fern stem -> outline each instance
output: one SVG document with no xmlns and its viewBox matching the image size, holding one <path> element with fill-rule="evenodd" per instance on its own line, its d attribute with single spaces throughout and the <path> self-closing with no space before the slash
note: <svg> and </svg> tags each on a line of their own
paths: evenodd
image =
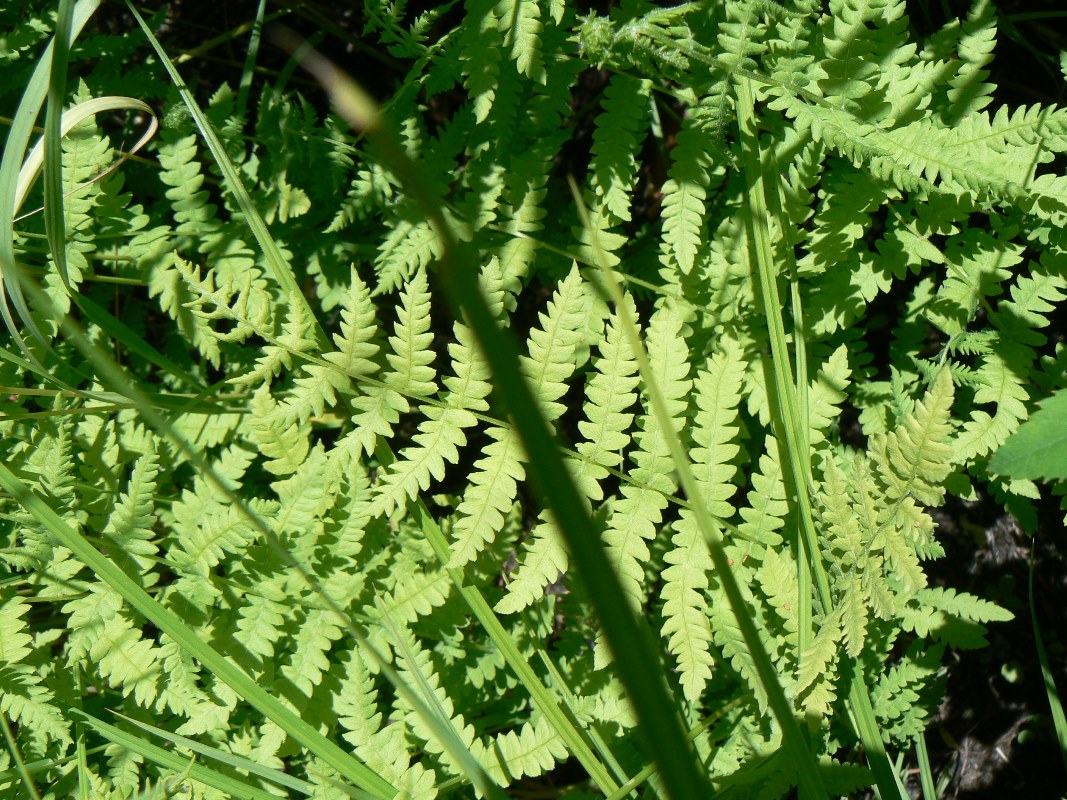
<svg viewBox="0 0 1067 800">
<path fill-rule="evenodd" d="M 768 224 L 768 211 L 765 190 L 768 179 L 760 162 L 758 132 L 751 80 L 746 78 L 737 81 L 738 101 L 737 111 L 748 191 L 749 212 L 746 216 L 755 264 L 754 275 L 759 284 L 769 331 L 777 396 L 780 402 L 778 410 L 785 433 L 790 466 L 793 472 L 805 557 L 809 560 L 824 613 L 829 613 L 833 606 L 828 578 L 820 558 L 807 486 L 801 480 L 806 473 L 801 448 L 802 438 L 795 386 L 791 383 L 789 354 L 786 345 Z M 850 701 L 855 714 L 858 731 L 883 800 L 900 797 L 897 781 L 876 721 L 860 663 L 856 660 L 853 664 L 854 675 L 849 688 Z"/>
</svg>

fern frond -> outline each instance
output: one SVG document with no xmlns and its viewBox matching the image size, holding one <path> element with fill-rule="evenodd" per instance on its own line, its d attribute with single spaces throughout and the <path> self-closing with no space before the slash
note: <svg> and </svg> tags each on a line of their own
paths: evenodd
<svg viewBox="0 0 1067 800">
<path fill-rule="evenodd" d="M 668 649 L 677 659 L 684 694 L 690 703 L 697 702 L 711 673 L 712 658 L 709 647 L 712 639 L 706 594 L 709 587 L 708 574 L 712 567 L 706 544 L 692 511 L 684 508 L 664 560 L 669 566 L 663 572 L 663 635 L 668 638 Z M 730 499 L 735 490 L 733 478 L 737 468 L 732 464 L 740 448 L 734 441 L 738 433 L 737 414 L 744 369 L 740 348 L 730 340 L 722 339 L 722 347 L 710 360 L 707 369 L 699 372 L 694 386 L 697 410 L 694 420 L 692 459 L 702 498 L 694 498 L 692 502 L 705 502 L 710 512 L 721 520 L 734 515 Z"/>
<path fill-rule="evenodd" d="M 778 443 L 772 435 L 765 439 L 765 447 L 759 459 L 759 470 L 752 475 L 752 489 L 748 494 L 749 505 L 741 508 L 740 514 L 744 521 L 737 528 L 738 534 L 748 540 L 772 547 L 780 545 L 783 540 L 779 531 L 785 524 L 784 520 L 788 507 Z"/>
<path fill-rule="evenodd" d="M 991 602 L 983 600 L 973 595 L 948 588 L 934 587 L 920 590 L 902 610 L 901 618 L 902 626 L 924 638 L 931 637 L 957 649 L 985 647 L 984 626 L 979 623 L 995 621 L 1009 621 L 1015 617 L 1012 613 Z"/>
<path fill-rule="evenodd" d="M 994 86 L 984 82 L 990 73 L 985 68 L 992 60 L 996 39 L 996 13 L 992 4 L 986 0 L 979 0 L 971 8 L 961 27 L 961 33 L 957 49 L 960 60 L 960 68 L 950 82 L 948 97 L 951 105 L 944 114 L 945 122 L 951 123 L 964 117 L 979 112 L 991 102 Z"/>
<path fill-rule="evenodd" d="M 322 358 L 332 366 L 304 364 L 282 412 L 303 425 L 311 416 L 320 416 L 327 405 L 332 406 L 337 403 L 337 393 L 351 392 L 353 379 L 374 376 L 379 367 L 374 359 L 380 349 L 374 341 L 377 335 L 376 312 L 367 287 L 353 267 L 351 271 L 350 285 L 342 305 L 341 331 L 333 336 L 336 350 L 323 354 Z"/>
<path fill-rule="evenodd" d="M 292 682 L 305 697 L 310 698 L 314 689 L 322 680 L 323 675 L 330 670 L 331 663 L 328 654 L 333 644 L 341 638 L 344 632 L 340 626 L 338 617 L 332 609 L 309 609 L 302 615 L 298 615 L 297 630 L 292 642 L 292 654 L 288 662 L 282 665 L 281 670 L 282 675 Z"/>
<path fill-rule="evenodd" d="M 467 442 L 465 430 L 474 426 L 478 420 L 472 412 L 488 411 L 487 397 L 490 391 L 489 368 L 470 328 L 459 322 L 455 327 L 455 341 L 448 348 L 452 361 L 453 375 L 445 378 L 444 383 L 448 390 L 443 399 L 445 407 L 425 405 L 419 410 L 426 416 L 413 438 L 415 443 L 401 451 L 399 459 L 382 477 L 367 512 L 371 517 L 389 513 L 419 491 L 429 488 L 431 477 L 440 480 L 443 476 L 446 463 L 455 463 L 459 457 L 458 448 Z M 494 263 L 484 274 L 492 309 L 498 314 L 503 305 L 503 277 Z"/>
<path fill-rule="evenodd" d="M 906 416 L 898 430 L 873 438 L 871 449 L 871 455 L 890 500 L 900 500 L 909 494 L 925 505 L 937 505 L 944 493 L 943 481 L 951 471 L 952 447 L 948 442 L 952 432 L 950 414 L 954 393 L 950 373 L 945 369 L 938 376 L 922 401 L 918 402 L 914 413 Z"/>
<path fill-rule="evenodd" d="M 619 221 L 629 221 L 633 189 L 637 176 L 638 166 L 636 157 L 641 145 L 641 135 L 648 123 L 651 81 L 632 78 L 622 74 L 615 74 L 605 90 L 601 114 L 597 117 L 593 140 L 590 184 L 598 206 L 605 208 Z"/>
<path fill-rule="evenodd" d="M 437 390 L 435 370 L 432 366 L 434 354 L 431 344 L 434 335 L 430 332 L 430 296 L 425 272 L 420 270 L 406 285 L 401 297 L 393 332 L 388 341 L 391 351 L 387 350 L 385 357 L 391 368 L 384 373 L 382 384 L 371 384 L 361 387 L 362 392 L 351 400 L 356 412 L 352 418 L 353 429 L 338 442 L 337 453 L 345 455 L 349 463 L 374 452 L 378 437 L 390 437 L 402 414 L 412 410 L 407 397 L 429 397 Z"/>
<path fill-rule="evenodd" d="M 252 413 L 248 423 L 252 437 L 262 453 L 270 459 L 263 466 L 275 475 L 286 475 L 295 472 L 303 462 L 310 448 L 310 427 L 305 419 L 303 423 L 286 413 L 284 406 L 280 406 L 270 393 L 265 384 L 253 395 L 250 405 Z"/>
<path fill-rule="evenodd" d="M 504 46 L 508 48 L 511 57 L 519 71 L 537 82 L 544 83 L 546 79 L 545 72 L 542 66 L 542 46 L 541 35 L 544 27 L 540 20 L 541 14 L 539 0 L 500 0 L 495 9 L 500 32 L 504 34 Z"/>
<path fill-rule="evenodd" d="M 126 492 L 120 496 L 101 534 L 118 546 L 113 558 L 133 579 L 142 581 L 145 586 L 151 585 L 158 577 L 151 571 L 158 548 L 153 542 L 155 535 L 152 529 L 156 519 L 155 510 L 156 480 L 159 473 L 159 459 L 153 442 L 148 449 L 136 462 L 130 476 Z"/>
<path fill-rule="evenodd" d="M 652 408 L 648 388 L 644 387 L 642 394 L 643 413 L 637 419 L 638 429 L 634 435 L 636 447 L 631 454 L 633 465 L 630 474 L 634 481 L 623 485 L 608 522 L 608 527 L 603 536 L 609 558 L 617 570 L 625 592 L 635 608 L 639 608 L 644 601 L 643 566 L 649 559 L 648 542 L 655 537 L 662 522 L 662 514 L 667 505 L 666 498 L 677 490 L 667 436 Z M 692 381 L 688 376 L 690 367 L 686 357 L 685 336 L 688 332 L 681 314 L 672 304 L 664 304 L 653 315 L 647 328 L 646 343 L 655 380 L 670 415 L 670 425 L 675 435 L 684 427 Z M 606 663 L 607 651 L 602 648 L 599 662 Z"/>
<path fill-rule="evenodd" d="M 669 179 L 663 186 L 663 242 L 669 255 L 685 275 L 691 272 L 696 262 L 696 256 L 703 240 L 705 205 L 711 162 L 708 156 L 707 135 L 698 124 L 689 119 L 686 125 L 678 135 L 678 143 L 672 152 L 673 159 Z"/>
</svg>

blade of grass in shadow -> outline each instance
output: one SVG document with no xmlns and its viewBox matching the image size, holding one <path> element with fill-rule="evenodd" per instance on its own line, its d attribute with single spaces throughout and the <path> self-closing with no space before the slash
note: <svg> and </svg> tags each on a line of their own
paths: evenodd
<svg viewBox="0 0 1067 800">
<path fill-rule="evenodd" d="M 921 784 L 924 800 L 937 800 L 937 794 L 933 779 L 931 765 L 926 745 L 924 732 L 920 732 L 915 738 L 916 755 L 918 764 Z"/>
<path fill-rule="evenodd" d="M 657 384 L 648 355 L 640 338 L 636 322 L 631 316 L 620 286 L 601 247 L 578 188 L 572 178 L 571 189 L 582 221 L 600 263 L 600 277 L 620 319 L 621 326 L 638 363 L 638 368 L 651 400 L 652 406 L 668 444 L 674 466 L 708 550 L 720 581 L 768 699 L 768 703 L 783 732 L 784 745 L 798 777 L 801 798 L 825 798 L 827 794 L 814 758 L 794 716 L 792 708 L 778 679 L 777 672 L 761 640 L 750 610 L 730 567 L 720 530 L 711 517 L 708 503 L 696 480 L 687 450 L 674 430 L 666 401 Z"/>
<path fill-rule="evenodd" d="M 17 345 L 33 362 L 37 359 L 29 351 L 12 316 L 8 301 L 9 296 L 16 312 L 35 338 L 44 343 L 46 342 L 33 320 L 23 295 L 17 273 L 17 261 L 14 251 L 14 230 L 15 206 L 23 160 L 37 119 L 49 89 L 54 40 L 46 47 L 27 84 L 11 122 L 0 162 L 0 315 Z M 73 11 L 71 26 L 71 38 L 76 38 L 102 0 L 79 0 Z"/>
<path fill-rule="evenodd" d="M 277 800 L 277 795 L 195 762 L 190 763 L 190 759 L 170 749 L 166 749 L 77 709 L 70 709 L 72 718 L 84 722 L 104 738 L 160 766 L 180 774 L 188 770 L 188 777 L 222 792 L 227 796 L 249 800 Z"/>
<path fill-rule="evenodd" d="M 244 117 L 247 107 L 254 69 L 260 46 L 265 15 L 266 0 L 259 0 L 252 25 L 252 29 L 247 48 L 246 56 L 235 106 L 235 114 L 239 117 Z"/>
<path fill-rule="evenodd" d="M 54 260 L 66 289 L 71 294 L 66 259 L 66 243 L 65 216 L 63 212 L 61 128 L 65 102 L 66 76 L 73 12 L 73 0 L 60 0 L 52 51 L 51 68 L 47 97 L 45 129 L 42 141 L 44 156 L 44 197 L 46 237 Z M 25 168 L 20 173 L 20 184 Z"/>
<path fill-rule="evenodd" d="M 223 176 L 226 187 L 232 194 L 264 255 L 269 274 L 292 300 L 304 304 L 305 318 L 313 321 L 315 336 L 321 347 L 328 347 L 328 339 L 311 307 L 296 281 L 292 268 L 268 230 L 265 222 L 255 206 L 240 177 L 239 172 L 229 157 L 206 116 L 183 81 L 175 66 L 132 3 L 127 0 L 128 7 L 163 64 L 186 105 Z"/>
<path fill-rule="evenodd" d="M 457 315 L 466 319 L 474 332 L 495 378 L 494 393 L 504 404 L 528 455 L 530 474 L 567 543 L 579 579 L 584 582 L 615 658 L 614 667 L 634 706 L 638 720 L 638 735 L 657 765 L 668 795 L 676 800 L 710 797 L 713 791 L 685 734 L 674 702 L 668 690 L 663 665 L 646 626 L 640 625 L 623 593 L 622 586 L 602 546 L 598 532 L 562 458 L 553 435 L 519 367 L 519 351 L 510 331 L 498 327 L 479 286 L 474 267 L 477 255 L 456 236 L 435 201 L 421 183 L 416 165 L 410 160 L 368 96 L 351 79 L 315 52 L 306 52 L 302 62 L 325 87 L 340 115 L 376 145 L 387 167 L 392 170 L 432 226 L 444 249 L 438 266 L 442 284 Z M 278 33 L 279 40 L 291 53 L 300 47 L 294 36 Z"/>
<path fill-rule="evenodd" d="M 635 791 L 651 777 L 656 774 L 656 764 L 649 764 L 615 792 L 607 796 L 605 800 L 622 800 L 629 794 Z M 730 711 L 742 703 L 742 698 L 736 698 L 722 706 L 715 712 L 689 730 L 688 736 L 691 741 L 721 719 Z"/>
<path fill-rule="evenodd" d="M 777 399 L 777 406 L 771 412 L 781 421 L 801 524 L 802 544 L 814 577 L 819 600 L 825 612 L 833 608 L 829 582 L 820 557 L 800 443 L 806 440 L 800 429 L 807 422 L 800 419 L 795 388 L 790 375 L 790 363 L 777 289 L 773 250 L 770 239 L 765 185 L 778 179 L 778 174 L 765 176 L 759 153 L 758 134 L 751 80 L 743 77 L 736 82 L 738 102 L 737 112 L 745 176 L 748 183 L 748 213 L 746 217 L 754 275 L 760 290 L 769 330 L 775 391 L 767 394 L 772 403 Z M 903 800 L 874 714 L 861 665 L 853 661 L 854 675 L 849 684 L 849 698 L 857 730 L 882 798 Z"/>
<path fill-rule="evenodd" d="M 1056 737 L 1064 764 L 1065 772 L 1067 774 L 1067 721 L 1045 648 L 1039 626 L 1037 617 L 1033 591 L 1034 559 L 1037 539 L 1031 549 L 1030 564 L 1028 584 L 1028 597 L 1035 642 L 1044 685 L 1049 702 Z"/>
</svg>

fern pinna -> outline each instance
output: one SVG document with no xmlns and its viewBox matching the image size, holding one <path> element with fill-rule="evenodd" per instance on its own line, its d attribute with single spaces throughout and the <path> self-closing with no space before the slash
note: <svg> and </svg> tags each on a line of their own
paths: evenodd
<svg viewBox="0 0 1067 800">
<path fill-rule="evenodd" d="M 479 254 L 480 285 L 498 322 L 522 341 L 522 371 L 554 429 L 630 604 L 654 634 L 704 767 L 724 797 L 784 797 L 796 781 L 760 675 L 713 566 L 696 511 L 711 515 L 759 637 L 794 713 L 807 725 L 825 788 L 843 795 L 872 783 L 850 721 L 849 698 L 862 686 L 890 753 L 909 748 L 939 704 L 944 651 L 982 645 L 982 624 L 1011 618 L 1007 610 L 967 593 L 930 584 L 923 563 L 943 553 L 932 513 L 947 497 L 990 492 L 1031 525 L 1036 486 L 990 473 L 988 457 L 1027 416 L 1034 398 L 1062 384 L 1063 350 L 1043 333 L 1067 286 L 1064 178 L 1049 169 L 1067 148 L 1067 118 L 1058 107 L 995 108 L 987 69 L 997 27 L 988 3 L 922 42 L 910 42 L 903 1 L 688 4 L 662 9 L 628 1 L 606 18 L 558 0 L 469 0 L 453 12 L 406 17 L 402 3 L 368 2 L 368 28 L 409 71 L 386 107 L 449 221 Z M 592 778 L 584 788 L 608 796 L 639 773 L 642 797 L 659 791 L 635 743 L 634 719 L 556 523 L 528 489 L 528 456 L 493 392 L 491 371 L 468 324 L 450 319 L 434 271 L 443 245 L 373 149 L 294 95 L 266 88 L 250 113 L 222 86 L 205 111 L 301 290 L 280 283 L 193 124 L 172 95 L 154 172 L 136 172 L 137 202 L 119 172 L 72 201 L 66 233 L 73 286 L 107 307 L 112 278 L 142 287 L 119 300 L 123 322 L 164 358 L 123 364 L 131 383 L 151 389 L 168 425 L 152 426 L 61 335 L 49 350 L 27 343 L 73 391 L 57 390 L 20 358 L 4 359 L 4 460 L 68 526 L 296 713 L 344 745 L 402 796 L 429 799 L 473 780 L 439 730 L 450 730 L 491 782 L 504 786 L 546 773 L 575 753 Z M 115 744 L 89 751 L 69 709 L 111 709 L 302 779 L 313 796 L 346 797 L 338 771 L 255 711 L 173 639 L 145 622 L 11 496 L 4 496 L 0 536 L 0 704 L 23 762 L 49 761 L 36 775 L 58 797 L 89 784 L 102 797 L 126 798 L 170 774 L 159 762 Z M 738 119 L 740 81 L 754 87 L 758 159 L 776 179 L 764 188 L 784 310 L 766 310 L 760 297 Z M 785 430 L 770 352 L 769 312 L 785 316 L 801 430 Z M 64 147 L 64 179 L 77 184 L 116 155 L 100 123 L 85 123 Z M 683 498 L 668 439 L 678 435 L 690 454 L 699 494 Z M 43 226 L 31 216 L 15 238 L 23 263 L 51 268 L 34 241 Z M 12 749 L 0 752 L 0 796 L 18 796 L 23 787 Z M 629 288 L 619 308 L 602 294 L 602 268 L 619 269 Z M 635 315 L 653 372 L 642 377 L 625 325 Z M 576 168 L 589 222 L 582 224 L 562 173 Z M 43 288 L 62 314 L 72 309 L 62 283 L 47 277 Z M 810 508 L 817 552 L 806 554 L 804 508 Z M 669 426 L 653 413 L 653 388 L 665 397 Z M 415 704 L 389 681 L 388 666 L 421 700 Z M 222 790 L 194 780 L 195 797 L 223 797 Z M 306 574 L 278 553 L 269 530 Z"/>
</svg>

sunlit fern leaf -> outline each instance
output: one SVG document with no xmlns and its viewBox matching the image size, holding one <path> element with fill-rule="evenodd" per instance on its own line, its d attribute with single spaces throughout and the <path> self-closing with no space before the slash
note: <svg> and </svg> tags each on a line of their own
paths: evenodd
<svg viewBox="0 0 1067 800">
<path fill-rule="evenodd" d="M 590 297 L 575 265 L 554 294 L 545 312 L 539 315 L 540 326 L 530 332 L 527 355 L 522 357 L 521 366 L 548 420 L 553 422 L 564 412 L 564 406 L 558 402 L 566 390 L 566 382 L 574 371 L 578 348 L 581 343 L 590 305 Z M 538 547 L 551 555 L 546 559 L 533 559 L 529 568 L 524 564 L 514 578 L 509 595 L 517 598 L 520 591 L 532 600 L 535 591 L 555 580 L 566 565 L 559 543 L 538 542 L 537 534 L 558 535 L 550 522 L 537 527 L 530 554 Z M 514 432 L 508 431 L 506 435 L 494 434 L 499 440 L 489 446 L 487 464 L 503 472 L 503 479 L 521 480 L 518 445 Z M 498 496 L 493 503 L 493 523 L 487 529 L 481 524 L 483 538 L 503 525 L 503 515 L 510 509 L 512 494 Z M 461 534 L 471 537 L 478 529 L 475 517 L 468 515 L 457 520 L 454 535 L 458 544 L 462 544 Z M 475 556 L 482 547 L 458 549 L 453 562 L 465 563 Z M 503 457 L 505 448 L 516 449 L 511 462 L 492 458 L 498 451 Z M 581 481 L 587 493 L 596 493 L 594 478 Z M 475 491 L 479 491 L 478 473 L 472 479 Z M 590 414 L 603 410 L 606 415 L 612 411 L 594 406 Z M 465 497 L 458 511 L 462 513 L 469 500 Z M 510 602 L 503 601 L 498 609 L 509 608 Z M 572 464 L 577 472 L 585 469 L 579 464 Z M 608 424 L 618 424 L 617 420 L 604 420 Z M 479 470 L 487 468 L 479 463 Z M 493 477 L 487 470 L 486 477 Z"/>
<path fill-rule="evenodd" d="M 909 414 L 902 420 L 897 430 L 875 438 L 871 448 L 872 457 L 890 500 L 900 500 L 909 494 L 925 505 L 939 504 L 944 492 L 943 481 L 951 471 L 952 447 L 949 441 L 952 434 L 950 414 L 954 393 L 950 373 L 946 370 L 941 372 L 923 399 L 917 403 L 914 414 Z"/>
<path fill-rule="evenodd" d="M 746 690 L 756 702 L 761 714 L 766 712 L 768 700 L 766 690 L 760 679 L 749 649 L 742 635 L 734 614 L 718 580 L 713 583 L 709 606 L 714 643 L 721 651 L 726 660 L 741 680 Z M 744 566 L 742 560 L 748 556 L 744 549 L 736 545 L 727 545 L 726 553 L 737 576 L 743 600 L 752 608 L 756 608 L 758 602 L 749 587 L 750 576 L 748 568 Z M 758 629 L 759 634 L 772 659 L 776 657 L 778 649 L 770 639 L 766 630 Z"/>
<path fill-rule="evenodd" d="M 132 694 L 135 702 L 142 707 L 149 707 L 157 697 L 162 670 L 157 646 L 149 639 L 143 637 L 139 625 L 123 613 L 119 613 L 102 625 L 89 650 L 88 657 L 97 674 L 112 687 L 120 690 L 124 697 Z"/>
<path fill-rule="evenodd" d="M 400 299 L 393 335 L 389 337 L 385 357 L 390 367 L 381 378 L 384 384 L 368 383 L 359 387 L 359 393 L 350 400 L 356 411 L 352 418 L 352 429 L 339 442 L 335 451 L 350 463 L 365 454 L 373 454 L 379 437 L 390 437 L 402 414 L 411 410 L 411 399 L 427 398 L 437 390 L 436 371 L 432 365 L 435 355 L 431 345 L 434 336 L 430 330 L 430 296 L 425 272 L 420 270 L 406 285 Z"/>
<path fill-rule="evenodd" d="M 921 589 L 910 603 L 902 609 L 902 625 L 905 629 L 914 631 L 919 637 L 935 639 L 955 648 L 977 648 L 989 644 L 984 637 L 985 628 L 981 623 L 993 621 L 1009 621 L 1015 617 L 1012 613 L 993 603 L 982 599 L 968 593 L 939 587 Z"/>
<path fill-rule="evenodd" d="M 261 453 L 269 459 L 263 466 L 276 475 L 290 474 L 298 469 L 309 451 L 310 428 L 307 423 L 290 417 L 271 395 L 267 386 L 261 386 L 253 396 L 251 403 L 252 415 L 249 423 L 251 434 Z"/>
<path fill-rule="evenodd" d="M 748 505 L 740 509 L 740 514 L 744 521 L 738 527 L 738 534 L 751 541 L 773 546 L 781 544 L 783 538 L 779 532 L 784 524 L 784 518 L 788 510 L 784 480 L 780 459 L 778 441 L 772 436 L 768 436 L 759 459 L 759 470 L 752 475 L 752 489 L 748 494 Z"/>
<path fill-rule="evenodd" d="M 703 240 L 706 191 L 709 184 L 709 170 L 711 163 L 707 153 L 707 134 L 699 127 L 691 122 L 678 134 L 678 144 L 672 152 L 673 158 L 669 180 L 663 185 L 663 243 L 670 257 L 674 259 L 683 273 L 691 272 L 695 263 L 697 252 Z"/>
<path fill-rule="evenodd" d="M 985 0 L 981 0 L 973 4 L 961 26 L 960 37 L 957 50 L 960 60 L 959 70 L 950 82 L 948 96 L 951 106 L 944 115 L 947 122 L 951 123 L 965 116 L 980 111 L 991 102 L 994 85 L 984 82 L 990 74 L 986 68 L 992 60 L 996 39 L 996 12 L 993 4 Z"/>
<path fill-rule="evenodd" d="M 556 290 L 546 308 L 539 316 L 540 325 L 530 332 L 526 355 L 522 356 L 521 363 L 530 386 L 541 405 L 547 420 L 554 421 L 564 412 L 564 406 L 558 401 L 567 390 L 567 383 L 575 369 L 575 353 L 581 339 L 590 300 L 576 266 Z M 495 428 L 488 431 L 494 442 L 484 449 L 484 458 L 475 463 L 475 470 L 463 499 L 460 503 L 456 525 L 452 530 L 453 546 L 452 565 L 461 565 L 473 560 L 504 526 L 504 519 L 514 500 L 516 482 L 522 481 L 526 474 L 522 464 L 526 460 L 519 439 L 511 429 Z"/>
<path fill-rule="evenodd" d="M 27 738 L 34 743 L 34 753 L 43 756 L 49 742 L 70 743 L 70 725 L 61 711 L 51 690 L 44 683 L 35 668 L 26 662 L 33 651 L 33 639 L 25 617 L 31 608 L 24 599 L 6 590 L 0 594 L 0 711 L 29 734 Z"/>
<path fill-rule="evenodd" d="M 686 699 L 692 703 L 697 702 L 711 673 L 712 657 L 709 646 L 712 638 L 709 621 L 707 593 L 712 565 L 706 543 L 691 510 L 683 509 L 664 561 L 669 565 L 664 571 L 662 593 L 664 621 L 661 633 L 668 638 L 668 649 L 676 658 Z M 707 368 L 698 373 L 694 386 L 696 407 L 692 437 L 695 446 L 690 452 L 701 495 L 692 502 L 704 502 L 710 512 L 722 520 L 734 515 L 730 499 L 735 490 L 733 479 L 736 469 L 733 462 L 740 448 L 734 441 L 739 431 L 737 416 L 744 367 L 740 347 L 724 338 L 722 348 L 711 357 Z"/>
<path fill-rule="evenodd" d="M 538 82 L 545 82 L 545 74 L 542 64 L 542 46 L 541 35 L 544 27 L 540 20 L 541 12 L 538 0 L 500 0 L 495 9 L 499 29 L 504 35 L 504 43 L 519 72 Z"/>
<path fill-rule="evenodd" d="M 941 646 L 921 647 L 919 642 L 915 642 L 908 649 L 901 661 L 884 671 L 872 689 L 871 698 L 876 709 L 876 714 L 884 732 L 895 741 L 905 741 L 923 730 L 930 714 L 935 711 L 941 695 L 937 690 L 939 664 L 943 650 Z"/>
<path fill-rule="evenodd" d="M 329 670 L 331 662 L 328 655 L 333 643 L 342 638 L 343 631 L 336 613 L 330 609 L 308 609 L 297 623 L 297 631 L 291 642 L 292 653 L 287 662 L 281 666 L 281 674 L 293 683 L 305 697 L 310 698 L 314 689 L 322 680 L 323 674 Z"/>
<path fill-rule="evenodd" d="M 841 621 L 838 614 L 832 613 L 823 621 L 808 648 L 800 653 L 796 685 L 795 689 L 800 706 L 809 718 L 827 716 L 835 696 L 834 687 L 834 665 L 837 655 L 837 646 L 841 636 Z"/>
<path fill-rule="evenodd" d="M 455 341 L 448 346 L 454 374 L 444 379 L 447 391 L 442 399 L 445 407 L 427 404 L 419 408 L 424 418 L 413 438 L 414 444 L 403 449 L 398 460 L 381 478 L 368 510 L 370 515 L 387 514 L 420 491 L 428 488 L 432 478 L 439 480 L 443 477 L 446 464 L 458 461 L 460 447 L 467 442 L 466 430 L 478 422 L 473 412 L 485 412 L 488 408 L 487 397 L 490 391 L 489 369 L 472 332 L 465 324 L 457 323 L 454 330 Z M 486 290 L 491 299 L 491 305 L 498 313 L 502 309 L 504 296 L 503 280 L 499 270 L 491 268 L 484 273 Z"/>
<path fill-rule="evenodd" d="M 337 402 L 337 393 L 351 393 L 353 381 L 363 377 L 373 377 L 379 368 L 375 358 L 380 347 L 374 342 L 378 333 L 375 308 L 370 298 L 370 291 L 353 267 L 350 285 L 343 302 L 341 328 L 333 337 L 336 349 L 321 356 L 329 365 L 304 363 L 283 411 L 302 424 L 313 416 L 320 416 L 327 406 L 333 407 Z"/>
<path fill-rule="evenodd" d="M 620 221 L 629 221 L 631 217 L 632 192 L 637 176 L 638 166 L 636 157 L 648 122 L 651 82 L 620 74 L 613 76 L 604 93 L 602 112 L 597 118 L 593 137 L 591 171 L 591 185 L 598 202 Z"/>
<path fill-rule="evenodd" d="M 492 110 L 497 94 L 504 39 L 499 29 L 500 22 L 494 10 L 492 0 L 468 3 L 468 39 L 463 48 L 462 58 L 465 76 L 464 85 L 473 103 L 473 111 L 477 122 L 484 122 Z"/>
</svg>

